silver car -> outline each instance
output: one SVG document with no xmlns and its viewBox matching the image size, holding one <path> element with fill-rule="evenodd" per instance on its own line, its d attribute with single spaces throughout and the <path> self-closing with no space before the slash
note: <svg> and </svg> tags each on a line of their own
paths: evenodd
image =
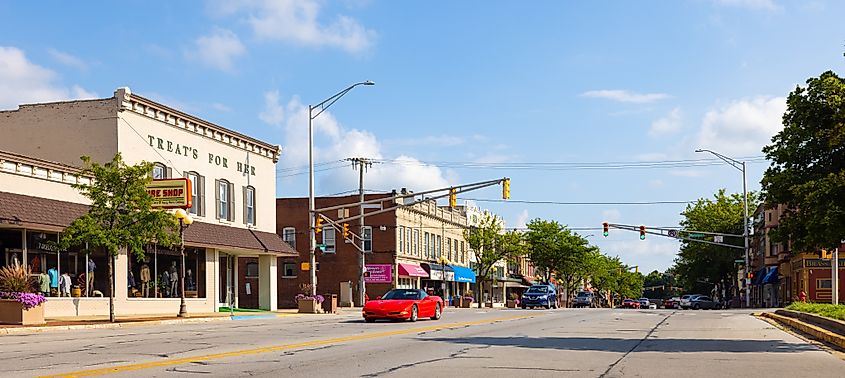
<svg viewBox="0 0 845 378">
<path fill-rule="evenodd" d="M 702 294 L 687 294 L 682 296 L 681 297 L 679 305 L 681 309 L 689 309 L 691 306 L 691 300 L 697 297 L 702 296 Z"/>
</svg>

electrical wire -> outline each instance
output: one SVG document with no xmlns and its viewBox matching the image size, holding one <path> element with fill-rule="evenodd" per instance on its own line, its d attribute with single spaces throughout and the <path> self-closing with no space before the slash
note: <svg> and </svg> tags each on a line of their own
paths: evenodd
<svg viewBox="0 0 845 378">
<path fill-rule="evenodd" d="M 458 199 L 469 200 L 479 202 L 509 203 L 532 204 L 561 205 L 652 205 L 675 204 L 686 204 L 693 203 L 696 201 L 648 201 L 626 202 L 571 202 L 549 201 L 516 200 L 470 198 L 458 197 Z"/>
</svg>

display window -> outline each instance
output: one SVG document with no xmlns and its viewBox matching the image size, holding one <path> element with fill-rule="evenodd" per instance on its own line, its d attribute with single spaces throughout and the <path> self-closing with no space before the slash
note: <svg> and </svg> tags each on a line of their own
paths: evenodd
<svg viewBox="0 0 845 378">
<path fill-rule="evenodd" d="M 46 296 L 53 297 L 103 297 L 108 295 L 107 263 L 107 255 L 103 250 L 86 249 L 84 245 L 70 248 L 66 250 L 59 250 L 56 245 L 62 234 L 56 233 L 26 230 L 26 263 L 35 282 L 37 291 Z M 17 248 L 13 251 L 12 261 L 17 258 Z"/>
<path fill-rule="evenodd" d="M 147 246 L 145 257 L 139 261 L 134 256 L 129 259 L 127 279 L 128 298 L 180 298 L 180 292 L 179 277 L 182 273 L 182 258 L 179 251 L 155 245 Z M 185 298 L 206 298 L 205 248 L 189 248 L 185 247 Z"/>
</svg>

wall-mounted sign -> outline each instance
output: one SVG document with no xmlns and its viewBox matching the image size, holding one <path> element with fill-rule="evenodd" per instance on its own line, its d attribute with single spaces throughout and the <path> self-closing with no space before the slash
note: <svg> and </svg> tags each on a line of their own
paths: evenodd
<svg viewBox="0 0 845 378">
<path fill-rule="evenodd" d="M 192 207 L 192 192 L 191 181 L 186 178 L 177 178 L 173 179 L 155 179 L 146 186 L 146 191 L 153 199 L 152 208 L 181 208 L 186 209 Z"/>
<path fill-rule="evenodd" d="M 201 154 L 197 148 L 185 145 L 148 134 L 149 146 L 160 150 L 186 157 L 190 157 L 199 161 L 200 157 L 206 154 Z M 245 175 L 250 175 L 255 176 L 255 167 L 249 164 L 249 159 L 247 155 L 245 162 L 235 162 L 231 165 L 238 171 Z M 209 164 L 226 168 L 230 168 L 230 160 L 225 157 L 211 153 L 207 153 Z"/>
<path fill-rule="evenodd" d="M 393 283 L 392 277 L 393 269 L 393 264 L 366 264 L 366 270 L 369 274 L 368 278 L 365 274 L 365 283 Z"/>
</svg>

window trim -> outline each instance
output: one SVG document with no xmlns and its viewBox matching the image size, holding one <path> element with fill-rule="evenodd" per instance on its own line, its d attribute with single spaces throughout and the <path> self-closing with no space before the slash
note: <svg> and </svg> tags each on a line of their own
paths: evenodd
<svg viewBox="0 0 845 378">
<path fill-rule="evenodd" d="M 282 273 L 281 277 L 283 278 L 290 279 L 296 278 L 297 276 L 296 271 L 297 273 L 297 264 L 294 262 L 283 262 L 282 265 Z M 287 275 L 286 272 L 286 268 L 287 264 L 292 266 L 292 272 L 295 274 L 291 275 Z"/>
<path fill-rule="evenodd" d="M 215 187 L 215 197 L 216 219 L 231 222 L 235 221 L 235 216 L 234 212 L 235 208 L 234 184 L 225 179 L 217 179 Z M 226 202 L 222 201 L 221 196 L 221 188 L 226 187 Z M 220 207 L 225 203 L 226 205 L 225 209 L 226 211 L 226 215 L 224 218 L 221 210 L 224 209 Z"/>
<path fill-rule="evenodd" d="M 255 226 L 257 224 L 256 199 L 256 188 L 250 185 L 244 187 L 244 224 L 249 225 Z M 251 208 L 252 212 L 252 218 L 250 221 L 249 213 L 250 209 L 249 200 L 248 202 L 250 191 L 252 196 L 252 204 Z"/>
</svg>

